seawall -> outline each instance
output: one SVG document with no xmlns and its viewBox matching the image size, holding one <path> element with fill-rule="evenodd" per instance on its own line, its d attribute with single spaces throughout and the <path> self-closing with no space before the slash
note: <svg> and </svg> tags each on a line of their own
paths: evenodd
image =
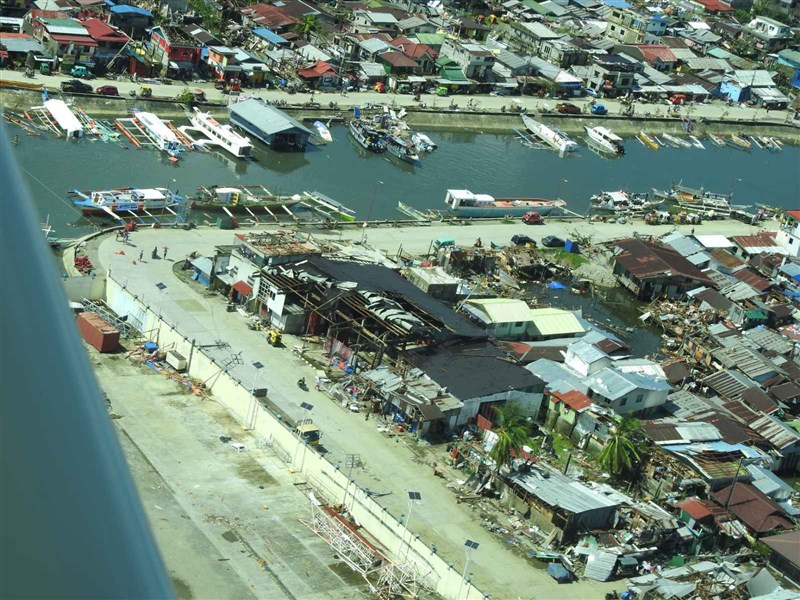
<svg viewBox="0 0 800 600">
<path fill-rule="evenodd" d="M 521 115 L 509 112 L 457 110 L 405 107 L 407 114 L 405 119 L 409 125 L 422 129 L 454 129 L 485 132 L 507 133 L 523 128 Z M 555 113 L 531 113 L 531 116 L 566 132 L 583 134 L 584 125 L 604 124 L 622 136 L 636 135 L 643 129 L 650 133 L 685 133 L 680 119 L 644 115 L 631 117 L 611 114 L 601 117 L 590 115 L 563 115 Z M 135 108 L 151 111 L 164 118 L 176 119 L 187 117 L 191 111 L 188 105 L 168 99 L 142 99 L 126 97 L 106 97 L 91 95 L 64 95 L 92 117 L 109 119 L 130 115 L 130 111 Z M 800 127 L 791 122 L 783 123 L 754 120 L 701 118 L 694 120 L 696 133 L 763 135 L 776 136 L 789 143 L 800 144 Z M 0 107 L 20 113 L 42 104 L 40 91 L 3 86 L 0 96 Z M 300 120 L 348 119 L 352 114 L 351 108 L 330 109 L 323 101 L 320 109 L 311 109 L 300 106 L 288 106 L 280 108 Z M 214 103 L 205 103 L 197 106 L 220 118 L 228 118 L 227 106 Z M 647 105 L 642 111 L 664 111 L 664 106 Z M 361 111 L 366 115 L 371 111 Z"/>
</svg>

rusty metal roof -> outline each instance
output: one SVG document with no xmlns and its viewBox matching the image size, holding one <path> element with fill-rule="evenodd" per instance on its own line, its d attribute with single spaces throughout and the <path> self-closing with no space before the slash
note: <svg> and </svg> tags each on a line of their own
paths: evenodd
<svg viewBox="0 0 800 600">
<path fill-rule="evenodd" d="M 711 285 L 711 279 L 672 248 L 655 243 L 647 242 L 637 239 L 627 239 L 614 243 L 621 250 L 614 256 L 614 260 L 634 276 L 640 279 L 644 279 L 665 276 L 683 276 L 693 280 Z"/>
</svg>

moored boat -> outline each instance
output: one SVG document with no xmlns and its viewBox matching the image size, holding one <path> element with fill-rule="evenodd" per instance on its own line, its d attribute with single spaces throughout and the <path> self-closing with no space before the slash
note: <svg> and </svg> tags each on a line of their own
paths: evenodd
<svg viewBox="0 0 800 600">
<path fill-rule="evenodd" d="M 639 140 L 645 145 L 654 150 L 658 150 L 659 146 L 657 142 L 649 135 L 642 130 L 638 136 Z"/>
<path fill-rule="evenodd" d="M 526 129 L 562 154 L 578 150 L 578 145 L 573 141 L 564 133 L 532 118 L 524 114 L 522 118 Z"/>
<path fill-rule="evenodd" d="M 183 153 L 184 147 L 181 141 L 172 129 L 154 113 L 139 111 L 133 111 L 134 121 L 141 129 L 145 131 L 147 136 L 158 149 L 165 152 L 174 159 L 179 159 Z"/>
<path fill-rule="evenodd" d="M 625 151 L 621 138 L 615 134 L 610 129 L 601 126 L 593 127 L 584 126 L 587 135 L 590 140 L 609 153 L 623 155 Z"/>
<path fill-rule="evenodd" d="M 117 218 L 116 212 L 138 213 L 153 210 L 168 209 L 181 203 L 183 198 L 165 188 L 136 188 L 130 187 L 107 190 L 73 190 L 68 194 L 74 197 L 73 204 L 80 209 L 83 214 L 108 214 Z"/>
<path fill-rule="evenodd" d="M 534 198 L 495 198 L 487 194 L 475 194 L 468 190 L 460 190 L 448 189 L 445 200 L 447 210 L 461 217 L 481 218 L 511 216 L 522 216 L 531 211 L 538 212 L 541 216 L 546 216 L 557 210 L 565 207 L 567 203 L 559 199 L 553 200 Z"/>
<path fill-rule="evenodd" d="M 416 148 L 413 143 L 402 138 L 395 134 L 391 133 L 384 136 L 384 142 L 389 153 L 404 161 L 413 164 L 419 162 L 419 157 L 416 152 Z"/>
<path fill-rule="evenodd" d="M 661 136 L 668 141 L 667 142 L 676 147 L 685 148 L 690 148 L 692 144 L 685 140 L 667 133 L 666 133 Z"/>
<path fill-rule="evenodd" d="M 381 153 L 386 150 L 386 146 L 380 133 L 376 130 L 369 127 L 364 123 L 356 118 L 349 121 L 349 130 L 353 138 L 364 148 L 375 153 Z"/>
<path fill-rule="evenodd" d="M 197 210 L 216 211 L 221 210 L 226 212 L 243 213 L 249 212 L 254 209 L 270 211 L 276 210 L 285 215 L 287 209 L 299 203 L 303 199 L 299 196 L 276 196 L 262 186 L 254 186 L 220 186 L 200 187 L 195 194 L 189 201 L 190 208 Z"/>
<path fill-rule="evenodd" d="M 719 147 L 724 147 L 728 145 L 727 141 L 723 136 L 716 134 L 709 134 L 709 137 L 713 143 Z"/>
<path fill-rule="evenodd" d="M 599 212 L 608 212 L 618 214 L 632 214 L 645 212 L 658 205 L 661 202 L 652 200 L 648 192 L 636 193 L 632 193 L 622 190 L 608 192 L 601 192 L 591 197 L 590 202 L 592 209 Z"/>
<path fill-rule="evenodd" d="M 653 194 L 654 198 L 669 203 L 675 204 L 681 208 L 707 216 L 711 213 L 716 216 L 729 216 L 731 212 L 730 194 L 722 194 L 708 191 L 702 188 L 694 189 L 681 185 L 673 185 L 670 189 L 665 191 L 654 189 Z"/>
<path fill-rule="evenodd" d="M 696 136 L 692 135 L 689 136 L 693 146 L 699 149 L 705 149 L 705 147 L 700 140 Z"/>
<path fill-rule="evenodd" d="M 233 130 L 232 125 L 222 125 L 209 113 L 202 112 L 198 108 L 194 107 L 195 114 L 189 119 L 196 130 L 201 132 L 210 139 L 213 144 L 220 147 L 238 158 L 242 158 L 250 156 L 253 149 L 253 145 L 250 139 Z M 203 141 L 197 142 L 202 145 Z"/>
<path fill-rule="evenodd" d="M 743 149 L 751 149 L 752 145 L 751 142 L 736 134 L 731 135 L 731 139 L 736 146 Z"/>
</svg>

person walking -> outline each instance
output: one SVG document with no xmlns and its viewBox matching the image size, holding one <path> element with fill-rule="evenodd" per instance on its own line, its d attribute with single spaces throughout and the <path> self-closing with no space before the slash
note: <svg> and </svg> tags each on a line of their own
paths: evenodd
<svg viewBox="0 0 800 600">
<path fill-rule="evenodd" d="M 163 248 L 163 258 L 166 259 L 167 257 L 168 248 L 169 247 L 165 246 Z"/>
<path fill-rule="evenodd" d="M 144 251 L 142 250 L 141 249 L 139 257 L 139 261 L 141 262 L 143 261 L 143 257 Z"/>
</svg>

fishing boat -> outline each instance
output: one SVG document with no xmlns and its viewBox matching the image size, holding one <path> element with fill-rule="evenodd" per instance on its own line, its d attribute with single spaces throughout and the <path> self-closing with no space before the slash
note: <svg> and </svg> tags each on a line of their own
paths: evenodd
<svg viewBox="0 0 800 600">
<path fill-rule="evenodd" d="M 146 213 L 152 210 L 168 210 L 182 202 L 182 198 L 176 194 L 165 188 L 138 188 L 131 187 L 106 190 L 73 190 L 67 193 L 73 197 L 73 204 L 80 209 L 84 215 L 105 214 L 118 218 L 117 212 L 138 213 Z"/>
<path fill-rule="evenodd" d="M 578 150 L 578 144 L 573 141 L 564 133 L 556 129 L 550 127 L 524 114 L 522 118 L 526 129 L 555 149 L 557 149 L 561 155 Z"/>
<path fill-rule="evenodd" d="M 750 136 L 750 141 L 756 145 L 759 149 L 763 149 L 763 147 L 760 142 L 758 136 Z"/>
<path fill-rule="evenodd" d="M 384 136 L 384 142 L 389 153 L 404 161 L 413 164 L 419 162 L 419 157 L 416 151 L 415 145 L 411 142 L 404 139 L 393 133 L 390 133 Z"/>
<path fill-rule="evenodd" d="M 194 196 L 189 199 L 189 205 L 191 209 L 209 211 L 221 211 L 233 213 L 247 213 L 255 209 L 270 212 L 274 210 L 281 214 L 287 214 L 289 208 L 299 203 L 302 199 L 300 195 L 286 196 L 277 196 L 264 187 L 259 185 L 251 186 L 221 186 L 199 187 Z"/>
<path fill-rule="evenodd" d="M 134 111 L 134 121 L 145 133 L 151 142 L 160 150 L 165 152 L 172 158 L 176 160 L 180 158 L 183 152 L 183 144 L 173 130 L 163 121 L 158 116 L 153 113 L 141 111 Z"/>
<path fill-rule="evenodd" d="M 723 136 L 716 134 L 709 134 L 709 137 L 712 142 L 719 147 L 724 147 L 728 145 L 727 141 Z"/>
<path fill-rule="evenodd" d="M 615 134 L 610 129 L 601 126 L 593 127 L 584 126 L 588 138 L 602 148 L 610 153 L 622 155 L 625 151 L 621 138 Z"/>
<path fill-rule="evenodd" d="M 766 136 L 760 136 L 759 139 L 761 143 L 762 147 L 770 152 L 775 153 L 778 149 L 773 143 L 771 138 Z"/>
<path fill-rule="evenodd" d="M 317 132 L 317 136 L 319 140 L 322 144 L 332 143 L 333 139 L 329 129 L 325 124 L 320 121 L 314 121 L 313 126 Z"/>
<path fill-rule="evenodd" d="M 445 203 L 449 212 L 453 212 L 460 217 L 482 218 L 512 216 L 522 216 L 529 212 L 534 211 L 543 216 L 547 216 L 553 212 L 565 207 L 567 203 L 563 199 L 551 200 L 535 198 L 495 198 L 487 194 L 475 194 L 468 190 L 461 190 L 449 189 L 446 194 Z"/>
<path fill-rule="evenodd" d="M 249 157 L 252 153 L 253 145 L 250 139 L 233 130 L 232 125 L 222 125 L 209 113 L 200 111 L 197 107 L 193 108 L 195 114 L 190 119 L 193 129 L 205 135 L 208 139 L 195 142 L 199 145 L 211 144 L 220 147 L 234 156 L 240 158 Z"/>
<path fill-rule="evenodd" d="M 654 150 L 658 150 L 659 146 L 657 142 L 649 135 L 642 130 L 638 136 L 639 140 L 646 146 Z"/>
<path fill-rule="evenodd" d="M 701 214 L 705 216 L 716 216 L 727 217 L 731 214 L 730 194 L 722 194 L 708 191 L 702 188 L 694 189 L 678 184 L 665 191 L 653 189 L 654 198 L 669 204 L 674 204 L 683 209 Z"/>
<path fill-rule="evenodd" d="M 736 146 L 742 149 L 751 149 L 753 143 L 738 135 L 734 134 L 731 135 L 731 139 Z"/>
<path fill-rule="evenodd" d="M 632 193 L 622 190 L 609 192 L 601 192 L 595 195 L 590 198 L 590 204 L 593 210 L 599 212 L 608 212 L 616 214 L 632 214 L 643 213 L 657 206 L 661 202 L 652 200 L 648 192 L 636 193 Z"/>
<path fill-rule="evenodd" d="M 353 138 L 364 148 L 375 153 L 381 153 L 386 150 L 386 146 L 380 133 L 376 130 L 371 128 L 361 121 L 357 119 L 352 119 L 349 123 L 349 130 Z"/>
<path fill-rule="evenodd" d="M 431 152 L 438 147 L 426 134 L 420 132 L 416 132 L 411 135 L 411 140 L 419 151 L 424 152 Z"/>
<path fill-rule="evenodd" d="M 692 135 L 689 136 L 693 146 L 699 149 L 705 149 L 705 147 L 702 143 L 696 136 Z"/>
<path fill-rule="evenodd" d="M 770 137 L 769 139 L 777 150 L 782 150 L 783 145 L 779 138 L 775 137 Z"/>
<path fill-rule="evenodd" d="M 337 221 L 346 221 L 351 222 L 355 220 L 356 212 L 343 204 L 317 191 L 311 192 L 303 192 L 301 206 L 313 211 L 329 220 Z"/>
<path fill-rule="evenodd" d="M 670 144 L 676 147 L 685 148 L 690 148 L 692 144 L 680 138 L 667 133 L 663 134 L 663 136 Z"/>
</svg>

